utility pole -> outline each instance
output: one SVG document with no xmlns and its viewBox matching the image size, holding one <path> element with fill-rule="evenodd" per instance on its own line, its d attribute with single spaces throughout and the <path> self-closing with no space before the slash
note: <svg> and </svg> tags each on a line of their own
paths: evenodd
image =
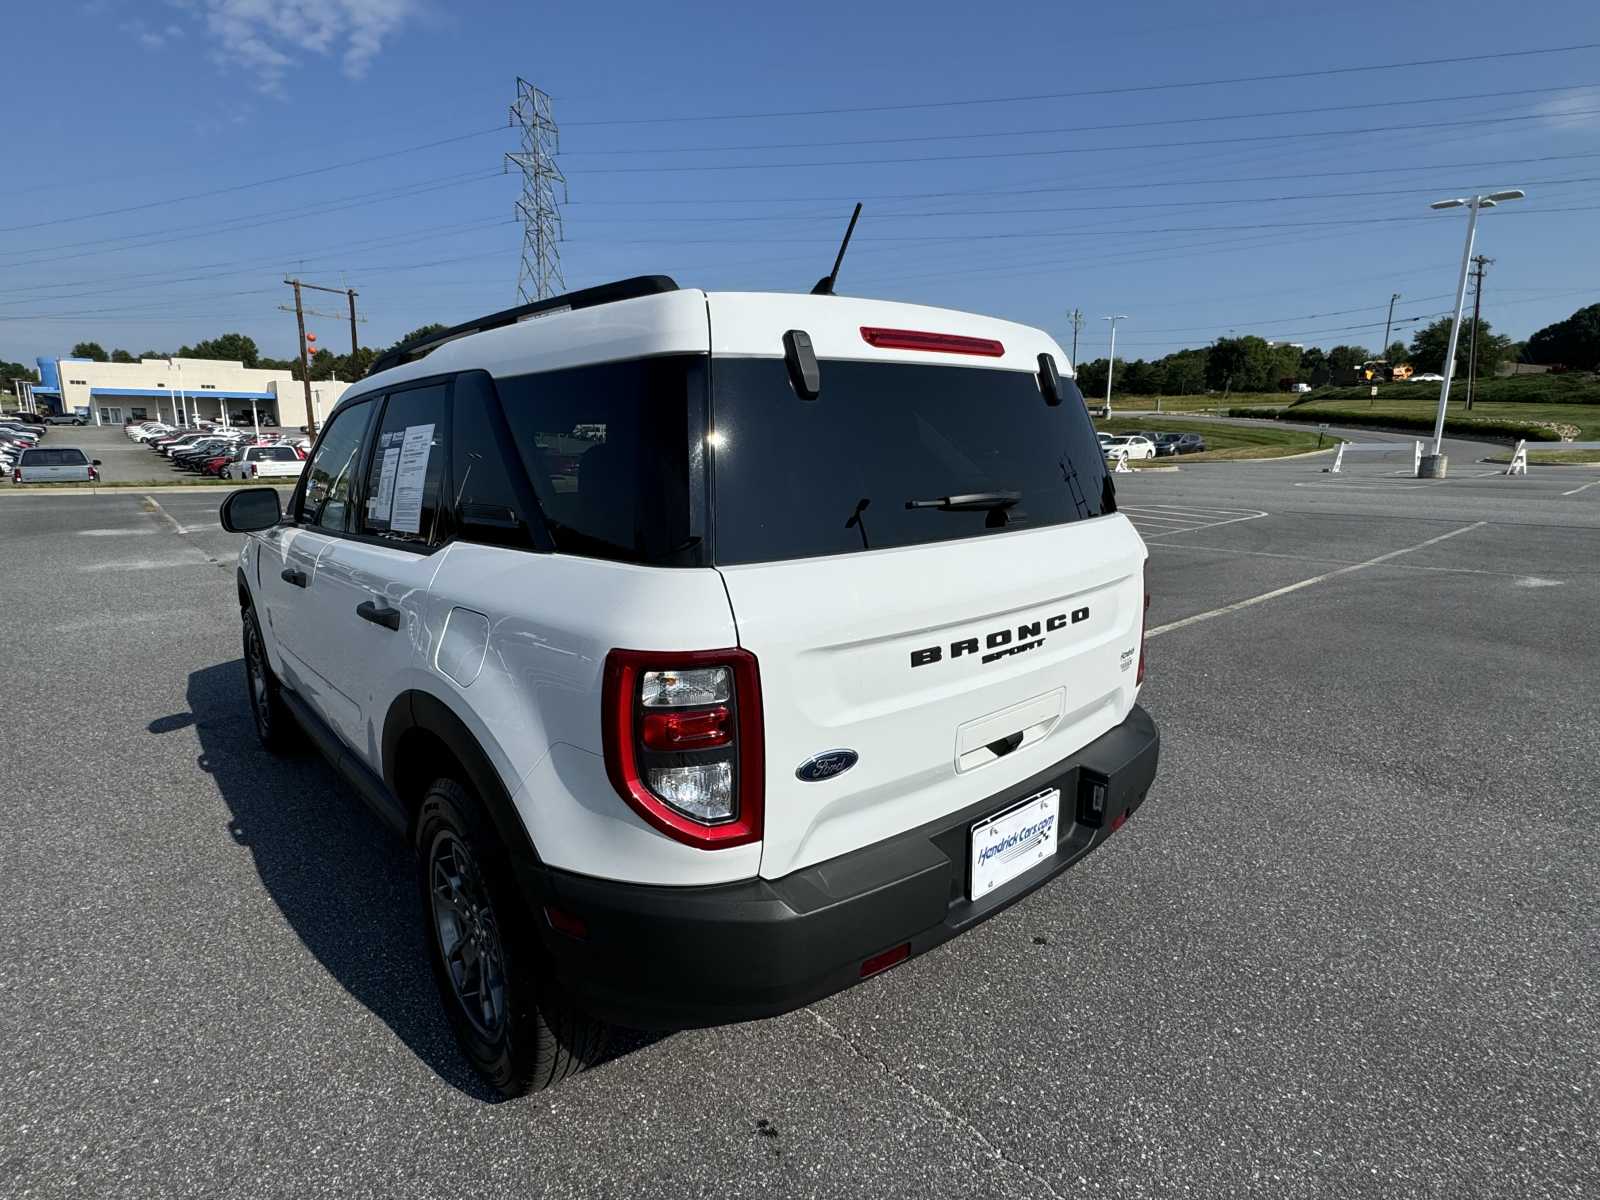
<svg viewBox="0 0 1600 1200">
<path fill-rule="evenodd" d="M 1478 338 L 1483 280 L 1487 267 L 1495 260 L 1479 253 L 1472 260 L 1475 268 L 1472 273 L 1474 277 L 1474 313 L 1469 345 L 1469 364 L 1465 408 L 1468 412 L 1472 409 L 1475 389 L 1476 363 L 1476 345 Z"/>
<path fill-rule="evenodd" d="M 1401 297 L 1401 293 L 1393 293 L 1389 302 L 1384 335 L 1381 350 L 1382 356 L 1387 360 L 1390 333 L 1395 303 Z"/>
<path fill-rule="evenodd" d="M 351 338 L 352 372 L 355 366 L 354 358 L 359 348 L 358 323 L 364 319 L 358 317 L 356 306 L 357 290 L 350 288 L 341 288 L 305 282 L 297 278 L 286 278 L 283 283 L 293 287 L 295 294 L 294 312 L 297 318 L 303 375 L 305 379 L 307 423 L 310 436 L 315 437 L 317 422 L 313 407 L 310 373 L 311 365 L 306 349 L 305 315 L 309 315 L 333 319 L 343 319 L 344 314 L 305 309 L 302 302 L 302 288 L 346 296 L 348 303 L 348 316 Z M 279 306 L 281 311 L 292 311 L 285 306 Z"/>
<path fill-rule="evenodd" d="M 1074 374 L 1076 374 L 1078 361 L 1077 354 L 1079 336 L 1084 320 L 1083 314 L 1080 309 L 1075 308 L 1070 315 L 1073 332 L 1072 353 L 1071 358 Z"/>
<path fill-rule="evenodd" d="M 557 247 L 563 236 L 559 204 L 567 201 L 566 181 L 554 158 L 559 151 L 559 131 L 553 116 L 551 96 L 519 77 L 516 82 L 516 98 L 510 107 L 510 125 L 520 127 L 521 150 L 507 153 L 505 159 L 519 167 L 523 176 L 523 190 L 516 207 L 519 220 L 524 224 L 524 237 L 518 279 L 518 295 L 524 303 L 545 299 L 565 289 Z"/>
<path fill-rule="evenodd" d="M 301 361 L 308 434 L 314 440 L 316 436 L 316 420 L 313 408 L 312 386 L 310 376 L 310 362 L 307 352 L 306 332 L 302 299 L 302 284 L 299 279 L 284 281 L 293 287 L 295 310 L 299 336 L 298 343 Z"/>
</svg>

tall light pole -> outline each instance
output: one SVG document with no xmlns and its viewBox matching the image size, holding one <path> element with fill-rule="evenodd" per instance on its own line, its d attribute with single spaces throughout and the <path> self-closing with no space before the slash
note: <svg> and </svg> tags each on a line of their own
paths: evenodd
<svg viewBox="0 0 1600 1200">
<path fill-rule="evenodd" d="M 1475 231 L 1479 210 L 1507 201 L 1524 198 L 1526 193 L 1520 189 L 1508 189 L 1484 195 L 1437 201 L 1430 205 L 1431 209 L 1440 210 L 1466 206 L 1469 210 L 1467 232 L 1459 275 L 1453 318 L 1446 352 L 1431 455 L 1423 457 L 1418 467 L 1419 477 L 1444 477 L 1445 463 L 1442 454 L 1442 440 L 1451 383 L 1453 376 L 1467 281 L 1475 240 Z"/>
<path fill-rule="evenodd" d="M 1128 319 L 1127 314 L 1117 314 L 1101 318 L 1110 322 L 1110 342 L 1105 403 L 1105 414 L 1108 419 L 1111 411 L 1112 382 L 1114 371 L 1115 337 L 1117 320 Z"/>
</svg>

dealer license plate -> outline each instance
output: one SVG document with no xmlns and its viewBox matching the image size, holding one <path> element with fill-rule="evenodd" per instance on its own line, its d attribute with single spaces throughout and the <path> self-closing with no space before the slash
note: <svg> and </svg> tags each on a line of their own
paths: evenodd
<svg viewBox="0 0 1600 1200">
<path fill-rule="evenodd" d="M 1056 851 L 1060 803 L 1060 790 L 1053 788 L 1039 793 L 1003 812 L 972 826 L 969 879 L 969 896 L 976 901 L 1051 857 Z"/>
</svg>

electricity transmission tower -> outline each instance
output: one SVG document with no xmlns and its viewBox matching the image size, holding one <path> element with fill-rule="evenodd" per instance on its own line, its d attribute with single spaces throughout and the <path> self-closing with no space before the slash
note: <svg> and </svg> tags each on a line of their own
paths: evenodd
<svg viewBox="0 0 1600 1200">
<path fill-rule="evenodd" d="M 516 207 L 524 232 L 517 292 L 524 303 L 547 298 L 565 289 L 559 258 L 558 244 L 562 239 L 562 220 L 558 205 L 567 200 L 566 181 L 554 158 L 559 151 L 559 131 L 552 114 L 552 101 L 550 96 L 518 76 L 516 101 L 510 106 L 510 124 L 520 127 L 521 151 L 506 153 L 506 158 L 523 172 L 523 190 Z"/>
</svg>

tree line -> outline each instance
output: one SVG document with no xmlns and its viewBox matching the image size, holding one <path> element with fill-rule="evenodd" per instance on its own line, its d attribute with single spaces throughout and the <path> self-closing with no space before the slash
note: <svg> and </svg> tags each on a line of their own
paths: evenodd
<svg viewBox="0 0 1600 1200">
<path fill-rule="evenodd" d="M 146 350 L 137 355 L 120 348 L 109 351 L 95 341 L 78 342 L 72 347 L 71 357 L 101 362 L 132 363 L 145 359 L 187 358 L 240 362 L 245 368 L 288 371 L 296 381 L 303 378 L 300 358 L 280 359 L 262 355 L 254 339 L 242 333 L 230 332 L 190 345 L 183 345 L 176 351 Z M 346 382 L 353 382 L 365 376 L 379 356 L 410 341 L 446 329 L 443 324 L 433 323 L 411 331 L 387 348 L 360 348 L 350 354 L 337 354 L 325 348 L 319 349 L 310 360 L 310 375 L 313 380 L 337 379 Z M 16 377 L 37 382 L 37 373 L 18 364 L 0 364 L 0 371 L 16 367 Z"/>
</svg>

